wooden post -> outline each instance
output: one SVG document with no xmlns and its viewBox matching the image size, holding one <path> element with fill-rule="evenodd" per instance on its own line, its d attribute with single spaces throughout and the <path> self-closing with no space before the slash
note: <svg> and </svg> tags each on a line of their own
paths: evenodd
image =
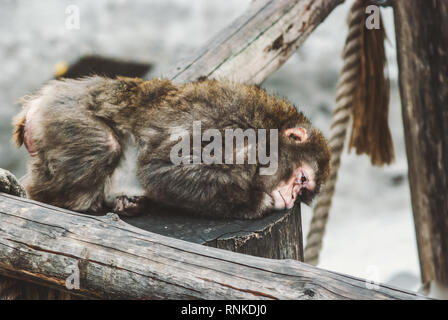
<svg viewBox="0 0 448 320">
<path fill-rule="evenodd" d="M 395 0 L 394 5 L 401 98 L 409 171 L 409 179 L 423 284 L 434 280 L 448 285 L 448 0 L 409 1 Z"/>
</svg>

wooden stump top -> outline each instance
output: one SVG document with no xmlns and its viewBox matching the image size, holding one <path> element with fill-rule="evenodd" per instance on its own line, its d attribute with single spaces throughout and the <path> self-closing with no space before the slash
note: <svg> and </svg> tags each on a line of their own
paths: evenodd
<svg viewBox="0 0 448 320">
<path fill-rule="evenodd" d="M 183 216 L 161 215 L 154 214 L 134 217 L 121 217 L 122 220 L 129 224 L 144 230 L 171 237 L 195 243 L 268 258 L 283 259 L 293 259 L 303 261 L 303 252 L 302 231 L 300 211 L 300 205 L 296 205 L 293 209 L 273 213 L 259 219 L 249 220 L 226 219 L 196 218 Z"/>
</svg>

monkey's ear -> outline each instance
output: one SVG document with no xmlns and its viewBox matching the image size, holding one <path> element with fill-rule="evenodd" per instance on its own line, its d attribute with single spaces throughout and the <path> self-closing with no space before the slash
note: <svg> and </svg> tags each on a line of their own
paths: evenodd
<svg viewBox="0 0 448 320">
<path fill-rule="evenodd" d="M 284 129 L 283 135 L 291 139 L 297 143 L 302 143 L 306 142 L 308 138 L 308 134 L 306 129 L 302 127 L 298 127 L 296 128 L 289 128 L 285 130 Z"/>
</svg>

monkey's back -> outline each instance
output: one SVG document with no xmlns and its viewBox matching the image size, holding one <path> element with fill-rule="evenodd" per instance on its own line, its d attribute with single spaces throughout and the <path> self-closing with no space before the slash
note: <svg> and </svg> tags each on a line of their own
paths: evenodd
<svg viewBox="0 0 448 320">
<path fill-rule="evenodd" d="M 260 179 L 256 176 L 258 165 L 235 165 L 223 163 L 173 165 L 170 155 L 177 141 L 170 138 L 173 132 L 181 130 L 192 138 L 194 122 L 200 121 L 202 131 L 213 128 L 223 134 L 226 129 L 283 129 L 301 124 L 310 124 L 307 119 L 285 100 L 271 96 L 256 86 L 211 80 L 175 85 L 164 79 L 143 80 L 125 78 L 109 79 L 95 76 L 76 80 L 64 80 L 52 81 L 37 94 L 24 102 L 24 109 L 16 123 L 17 143 L 24 141 L 32 156 L 30 176 L 25 186 L 30 198 L 78 211 L 98 212 L 121 205 L 116 200 L 121 196 L 113 191 L 114 177 L 122 162 L 129 159 L 136 164 L 134 171 L 138 185 L 142 187 L 142 195 L 165 204 L 181 204 L 183 208 L 205 213 L 212 211 L 221 216 L 238 215 L 242 217 L 253 217 L 262 213 L 272 202 L 263 190 L 268 183 L 270 189 L 278 181 L 273 178 L 261 185 Z M 282 165 L 279 175 L 284 176 L 290 164 Z M 118 179 L 115 183 L 125 190 L 130 190 Z M 134 141 L 136 146 L 131 148 L 128 141 Z M 126 155 L 131 149 L 136 151 L 130 156 Z M 124 172 L 124 176 L 132 175 L 129 170 Z M 234 150 L 234 157 L 240 150 Z M 193 156 L 192 148 L 188 156 Z"/>
</svg>

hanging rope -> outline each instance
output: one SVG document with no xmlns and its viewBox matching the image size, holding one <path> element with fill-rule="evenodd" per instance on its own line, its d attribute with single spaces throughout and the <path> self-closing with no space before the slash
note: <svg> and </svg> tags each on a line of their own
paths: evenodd
<svg viewBox="0 0 448 320">
<path fill-rule="evenodd" d="M 393 146 L 388 121 L 389 97 L 389 81 L 384 72 L 386 63 L 384 44 L 386 37 L 380 13 L 378 11 L 379 28 L 366 28 L 366 7 L 370 4 L 363 0 L 356 0 L 349 13 L 347 20 L 349 29 L 343 52 L 343 66 L 337 88 L 336 105 L 331 126 L 330 148 L 332 153 L 330 175 L 313 209 L 313 214 L 304 255 L 305 262 L 313 265 L 317 265 L 334 192 L 349 124 L 352 119 L 352 128 L 349 149 L 354 148 L 357 154 L 367 154 L 370 158 L 373 165 L 380 166 L 390 163 L 394 157 Z"/>
<path fill-rule="evenodd" d="M 331 136 L 329 140 L 329 144 L 331 151 L 331 160 L 330 175 L 313 208 L 313 215 L 307 239 L 304 255 L 305 262 L 313 265 L 317 265 L 319 260 L 319 255 L 323 239 L 334 192 L 341 160 L 341 155 L 343 150 L 352 111 L 352 105 L 355 99 L 356 86 L 359 85 L 361 68 L 361 56 L 360 52 L 362 43 L 361 38 L 361 29 L 365 26 L 361 23 L 365 14 L 363 2 L 359 0 L 355 2 L 350 11 L 347 20 L 349 29 L 343 52 L 343 66 L 337 88 L 336 105 L 331 126 Z"/>
</svg>

